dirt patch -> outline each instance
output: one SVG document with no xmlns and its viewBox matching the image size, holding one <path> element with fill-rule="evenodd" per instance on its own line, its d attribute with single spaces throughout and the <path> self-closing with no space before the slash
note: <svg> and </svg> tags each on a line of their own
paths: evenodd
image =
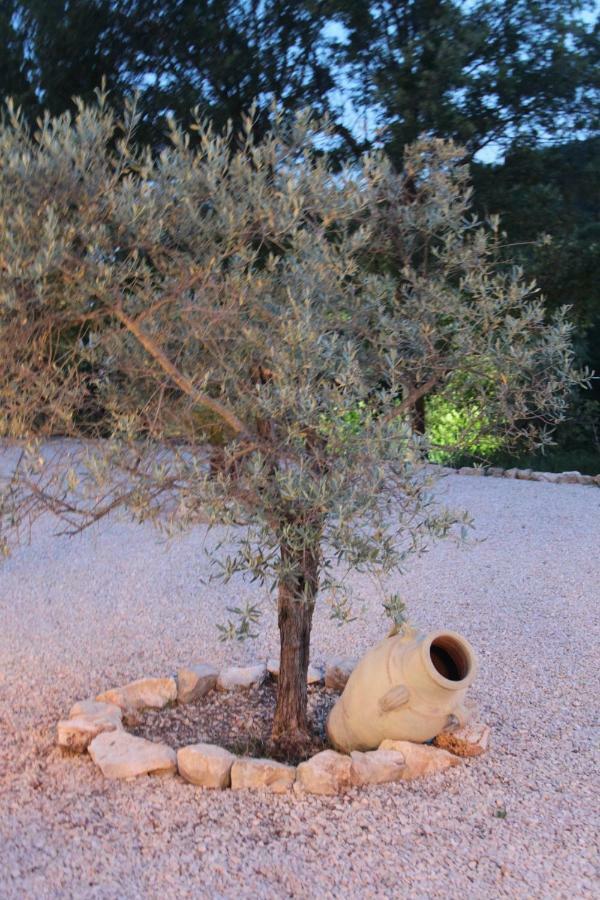
<svg viewBox="0 0 600 900">
<path fill-rule="evenodd" d="M 277 685 L 273 680 L 269 680 L 259 687 L 240 691 L 222 692 L 212 691 L 200 700 L 188 704 L 176 705 L 162 709 L 144 709 L 137 724 L 128 726 L 130 732 L 146 739 L 167 744 L 175 749 L 191 744 L 203 742 L 217 744 L 238 755 L 258 757 L 271 757 L 295 764 L 328 747 L 325 725 L 328 714 L 339 694 L 320 685 L 308 686 L 308 710 L 313 740 L 299 756 L 282 755 L 270 746 L 270 733 L 276 703 Z"/>
</svg>

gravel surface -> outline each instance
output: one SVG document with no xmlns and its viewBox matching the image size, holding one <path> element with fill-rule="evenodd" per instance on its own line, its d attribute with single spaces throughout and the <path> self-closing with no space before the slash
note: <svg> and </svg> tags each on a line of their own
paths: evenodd
<svg viewBox="0 0 600 900">
<path fill-rule="evenodd" d="M 452 504 L 467 507 L 475 517 L 479 541 L 469 551 L 441 543 L 395 581 L 416 623 L 425 628 L 444 626 L 464 632 L 479 652 L 481 671 L 472 693 L 493 732 L 490 753 L 428 780 L 355 790 L 340 798 L 268 796 L 243 792 L 204 792 L 175 778 L 144 777 L 128 782 L 107 782 L 87 757 L 67 758 L 54 746 L 56 722 L 76 700 L 143 675 L 166 675 L 192 660 L 248 662 L 277 654 L 275 611 L 253 588 L 240 585 L 202 587 L 204 533 L 200 531 L 166 548 L 149 528 L 113 522 L 73 540 L 52 537 L 52 528 L 43 529 L 0 570 L 0 897 L 4 898 L 121 898 L 404 897 L 408 898 L 597 897 L 598 825 L 597 740 L 592 725 L 598 702 L 600 491 L 589 487 L 451 476 L 442 485 Z M 372 584 L 356 577 L 359 619 L 340 629 L 330 619 L 323 603 L 315 620 L 313 659 L 362 653 L 388 629 Z M 226 605 L 249 598 L 263 605 L 267 627 L 257 643 L 224 646 L 217 641 L 215 623 L 224 621 Z"/>
</svg>

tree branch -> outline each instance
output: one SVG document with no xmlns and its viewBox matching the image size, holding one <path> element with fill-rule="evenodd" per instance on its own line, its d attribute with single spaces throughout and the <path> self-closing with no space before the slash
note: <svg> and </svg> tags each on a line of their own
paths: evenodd
<svg viewBox="0 0 600 900">
<path fill-rule="evenodd" d="M 242 421 L 232 411 L 215 399 L 197 390 L 189 379 L 171 362 L 163 351 L 147 333 L 143 332 L 136 320 L 130 318 L 120 307 L 115 307 L 115 315 L 136 338 L 146 351 L 181 390 L 198 404 L 211 410 L 232 428 L 236 434 L 248 435 L 249 431 Z"/>
</svg>

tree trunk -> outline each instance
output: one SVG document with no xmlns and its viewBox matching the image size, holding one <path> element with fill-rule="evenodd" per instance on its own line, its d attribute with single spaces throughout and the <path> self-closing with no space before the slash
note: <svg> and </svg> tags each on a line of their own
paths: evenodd
<svg viewBox="0 0 600 900">
<path fill-rule="evenodd" d="M 279 584 L 278 603 L 278 622 L 280 634 L 280 663 L 277 701 L 272 732 L 272 741 L 280 752 L 288 754 L 297 753 L 310 742 L 307 712 L 307 682 L 313 609 L 318 589 L 320 550 L 318 542 L 315 546 L 298 551 L 282 543 L 281 556 L 283 564 L 293 568 L 293 572 L 282 576 Z"/>
<path fill-rule="evenodd" d="M 421 396 L 415 401 L 412 412 L 412 420 L 414 431 L 420 435 L 424 435 L 426 427 L 425 412 L 425 396 Z"/>
</svg>

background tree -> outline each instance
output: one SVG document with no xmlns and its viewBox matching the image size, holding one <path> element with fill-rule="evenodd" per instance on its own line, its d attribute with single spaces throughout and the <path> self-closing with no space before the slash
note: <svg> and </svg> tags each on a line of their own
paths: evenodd
<svg viewBox="0 0 600 900">
<path fill-rule="evenodd" d="M 375 0 L 367 3 L 342 0 L 333 6 L 343 30 L 335 44 L 339 61 L 346 69 L 349 90 L 358 111 L 371 112 L 372 123 L 392 160 L 401 163 L 405 145 L 426 134 L 455 139 L 465 146 L 470 156 L 492 144 L 505 148 L 520 136 L 543 142 L 558 135 L 589 133 L 598 127 L 598 53 L 597 28 L 581 16 L 595 5 L 581 0 L 477 0 L 473 4 L 447 0 L 410 0 L 401 4 L 390 0 Z"/>
<path fill-rule="evenodd" d="M 93 100 L 95 89 L 104 81 L 116 108 L 126 95 L 139 91 L 140 132 L 156 149 L 164 144 L 169 115 L 187 123 L 191 109 L 196 107 L 220 129 L 231 119 L 237 129 L 252 105 L 256 103 L 257 128 L 266 129 L 272 101 L 289 110 L 310 106 L 322 113 L 333 82 L 330 66 L 325 60 L 321 33 L 324 26 L 323 4 L 317 0 L 290 3 L 281 0 L 67 0 L 16 0 L 6 14 L 17 42 L 16 57 L 28 58 L 28 95 L 23 92 L 20 79 L 10 71 L 0 81 L 0 95 L 19 97 L 31 121 L 45 108 L 54 114 L 73 109 L 74 94 L 88 102 Z"/>
<path fill-rule="evenodd" d="M 528 144 L 511 147 L 502 166 L 477 163 L 472 167 L 476 202 L 481 215 L 501 214 L 504 257 L 517 262 L 536 279 L 550 309 L 557 309 L 567 298 L 572 308 L 570 315 L 576 329 L 576 351 L 578 360 L 596 373 L 600 373 L 600 291 L 597 274 L 600 255 L 600 143 L 597 137 L 543 148 Z M 578 392 L 569 415 L 569 423 L 558 429 L 555 436 L 558 446 L 550 455 L 550 465 L 554 457 L 558 469 L 573 468 L 572 461 L 592 472 L 597 471 L 600 461 L 600 380 L 594 378 L 588 390 Z"/>
<path fill-rule="evenodd" d="M 274 113 L 275 129 L 257 143 L 249 120 L 242 134 L 217 136 L 206 123 L 195 122 L 196 139 L 172 125 L 171 146 L 158 156 L 130 144 L 136 117 L 129 114 L 116 141 L 116 119 L 101 96 L 100 106 L 45 120 L 33 139 L 20 116 L 12 114 L 0 130 L 0 388 L 5 404 L 1 428 L 22 451 L 2 490 L 3 525 L 10 527 L 51 509 L 73 532 L 122 508 L 173 533 L 205 520 L 232 525 L 235 548 L 215 559 L 225 579 L 242 572 L 277 590 L 282 662 L 272 740 L 281 752 L 298 752 L 308 741 L 306 680 L 313 610 L 320 587 L 334 589 L 345 569 L 391 570 L 432 538 L 446 535 L 460 517 L 435 505 L 423 464 L 427 447 L 406 420 L 426 373 L 440 392 L 451 391 L 458 359 L 466 386 L 488 412 L 484 427 L 513 441 L 545 441 L 547 425 L 563 415 L 572 375 L 569 327 L 560 313 L 546 325 L 543 306 L 517 273 L 494 272 L 493 239 L 469 217 L 468 177 L 457 148 L 437 140 L 418 143 L 408 150 L 405 173 L 399 176 L 381 154 L 365 158 L 354 168 L 332 173 L 326 156 L 314 149 L 329 140 L 302 115 L 287 127 L 283 115 Z M 378 246 L 385 233 L 409 254 L 402 270 L 368 272 L 361 261 Z M 93 441 L 77 415 L 90 390 L 90 370 L 106 413 Z M 209 465 L 207 446 L 215 420 L 225 434 L 218 470 Z M 410 262 L 417 251 L 439 257 L 436 269 L 415 269 Z M 78 441 L 45 445 L 39 440 L 58 431 Z M 430 221 L 430 240 L 423 247 L 424 219 Z"/>
</svg>

